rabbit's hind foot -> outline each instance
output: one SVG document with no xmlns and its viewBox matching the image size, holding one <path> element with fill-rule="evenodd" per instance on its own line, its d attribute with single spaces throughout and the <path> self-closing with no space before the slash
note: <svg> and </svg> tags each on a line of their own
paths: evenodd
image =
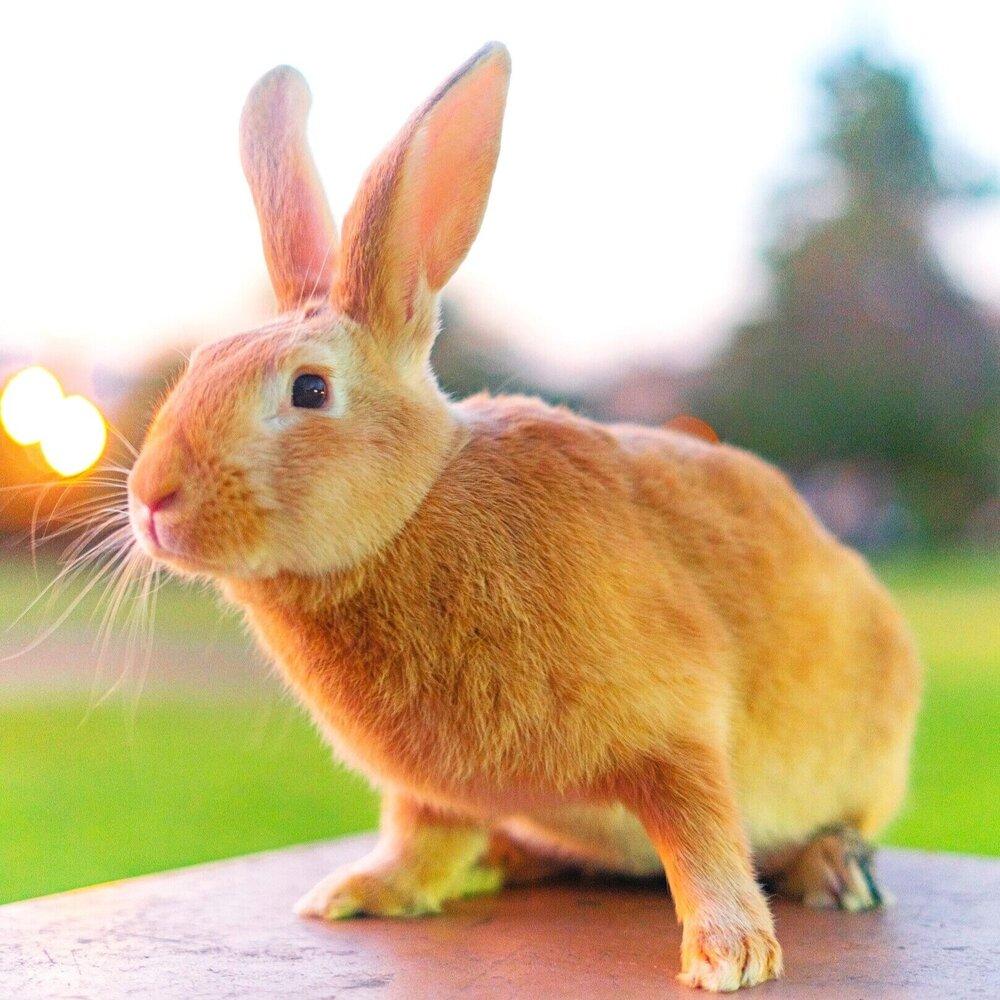
<svg viewBox="0 0 1000 1000">
<path fill-rule="evenodd" d="M 892 897 L 878 886 L 874 872 L 874 848 L 862 839 L 856 831 L 846 826 L 831 826 L 819 830 L 783 867 L 769 874 L 768 882 L 777 894 L 799 901 L 812 908 L 837 909 L 854 912 L 880 910 L 892 904 Z"/>
</svg>

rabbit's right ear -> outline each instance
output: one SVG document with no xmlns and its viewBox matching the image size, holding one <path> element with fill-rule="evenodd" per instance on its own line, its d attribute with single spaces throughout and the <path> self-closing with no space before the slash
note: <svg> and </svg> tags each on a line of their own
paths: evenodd
<svg viewBox="0 0 1000 1000">
<path fill-rule="evenodd" d="M 366 327 L 391 356 L 404 361 L 425 361 L 433 338 L 435 296 L 465 258 L 482 222 L 499 150 L 503 115 L 510 72 L 510 57 L 503 46 L 496 42 L 482 48 L 423 105 L 370 168 L 345 219 L 339 267 L 333 293 L 334 306 Z"/>
<path fill-rule="evenodd" d="M 283 311 L 293 309 L 314 296 L 328 296 L 336 262 L 336 229 L 306 139 L 306 122 L 311 100 L 310 90 L 300 72 L 288 66 L 278 66 L 260 79 L 250 92 L 243 111 L 240 130 L 241 160 L 258 214 L 267 266 L 279 305 Z"/>
</svg>

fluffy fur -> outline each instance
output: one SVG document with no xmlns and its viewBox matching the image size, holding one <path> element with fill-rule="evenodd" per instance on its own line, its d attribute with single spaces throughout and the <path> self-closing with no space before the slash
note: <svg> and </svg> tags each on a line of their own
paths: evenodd
<svg viewBox="0 0 1000 1000">
<path fill-rule="evenodd" d="M 790 894 L 826 905 L 877 905 L 878 894 L 863 895 L 857 837 L 877 834 L 903 797 L 919 684 L 917 663 L 901 618 L 862 560 L 823 530 L 782 474 L 744 451 L 716 443 L 704 424 L 662 429 L 599 425 L 530 399 L 477 397 L 455 405 L 442 396 L 426 363 L 436 324 L 436 294 L 466 254 L 482 219 L 498 148 L 510 60 L 502 46 L 491 45 L 471 59 L 411 120 L 368 172 L 338 245 L 304 145 L 305 86 L 292 70 L 276 70 L 255 87 L 244 115 L 244 142 L 269 265 L 285 312 L 274 325 L 200 350 L 155 421 L 129 482 L 136 531 L 150 554 L 182 572 L 209 575 L 236 602 L 339 753 L 384 790 L 383 838 L 372 856 L 322 882 L 300 902 L 300 912 L 323 917 L 433 913 L 448 899 L 542 876 L 566 864 L 637 874 L 666 871 L 683 931 L 682 980 L 723 991 L 780 975 L 781 954 L 753 866 Z M 302 370 L 325 376 L 331 405 L 316 411 L 291 408 L 290 382 Z M 840 896 L 829 888 L 837 871 L 855 880 Z"/>
</svg>

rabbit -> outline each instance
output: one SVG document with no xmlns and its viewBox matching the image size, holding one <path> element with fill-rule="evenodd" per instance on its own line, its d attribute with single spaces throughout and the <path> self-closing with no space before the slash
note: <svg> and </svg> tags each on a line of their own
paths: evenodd
<svg viewBox="0 0 1000 1000">
<path fill-rule="evenodd" d="M 418 110 L 369 169 L 337 235 L 306 141 L 310 90 L 296 70 L 278 66 L 254 85 L 241 119 L 241 150 L 280 315 L 266 326 L 201 347 L 154 417 L 128 480 L 130 518 L 136 538 L 148 556 L 181 574 L 208 578 L 235 604 L 340 757 L 369 777 L 383 796 L 380 838 L 369 856 L 330 875 L 299 901 L 298 913 L 323 919 L 434 914 L 448 901 L 573 869 L 667 878 L 682 931 L 680 981 L 723 992 L 780 976 L 783 958 L 760 880 L 806 904 L 856 910 L 882 905 L 866 842 L 891 819 L 904 793 L 920 685 L 919 663 L 902 619 L 862 558 L 824 530 L 782 472 L 747 452 L 679 427 L 605 426 L 530 398 L 480 395 L 455 403 L 439 389 L 428 361 L 438 322 L 437 296 L 462 261 L 480 228 L 498 155 L 510 67 L 507 49 L 493 42 L 474 55 Z"/>
</svg>

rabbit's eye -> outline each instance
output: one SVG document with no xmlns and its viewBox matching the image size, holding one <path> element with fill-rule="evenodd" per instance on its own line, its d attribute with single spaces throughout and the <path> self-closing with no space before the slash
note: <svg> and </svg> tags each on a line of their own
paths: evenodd
<svg viewBox="0 0 1000 1000">
<path fill-rule="evenodd" d="M 326 405 L 329 394 L 329 389 L 325 378 L 317 374 L 311 373 L 302 373 L 295 378 L 292 388 L 292 406 L 302 408 L 319 409 Z"/>
</svg>

